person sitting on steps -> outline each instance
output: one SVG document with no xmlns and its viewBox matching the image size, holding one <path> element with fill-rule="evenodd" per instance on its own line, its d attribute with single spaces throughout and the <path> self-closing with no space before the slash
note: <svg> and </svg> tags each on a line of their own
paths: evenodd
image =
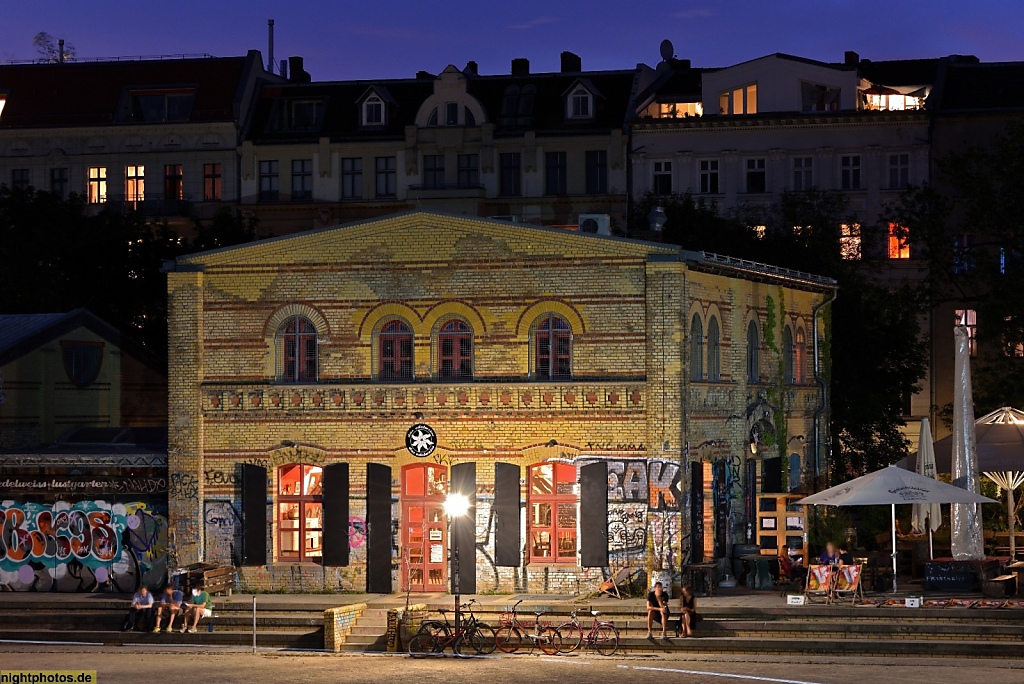
<svg viewBox="0 0 1024 684">
<path fill-rule="evenodd" d="M 192 589 L 192 595 L 190 601 L 187 605 L 183 624 L 181 632 L 195 633 L 198 622 L 202 617 L 211 618 L 212 614 L 213 603 L 209 593 L 205 591 L 204 586 L 200 584 Z M 189 621 L 191 617 L 191 627 L 189 627 Z"/>
<path fill-rule="evenodd" d="M 677 629 L 677 636 L 688 637 L 693 637 L 693 632 L 702 617 L 697 612 L 696 599 L 692 586 L 686 585 L 682 589 L 680 597 L 680 618 Z"/>
<path fill-rule="evenodd" d="M 647 600 L 647 638 L 652 639 L 652 624 L 656 617 L 661 623 L 661 638 L 666 640 L 666 628 L 668 623 L 669 613 L 668 601 L 663 591 L 663 586 L 661 582 L 656 582 L 652 590 L 648 595 Z"/>
<path fill-rule="evenodd" d="M 152 618 L 153 602 L 153 597 L 149 592 L 147 587 L 143 584 L 134 595 L 130 607 L 128 615 L 121 631 L 130 631 L 135 629 L 140 615 L 141 617 L 141 629 L 145 631 L 149 629 L 149 622 Z"/>
<path fill-rule="evenodd" d="M 183 593 L 169 584 L 165 588 L 160 602 L 157 608 L 155 623 L 153 630 L 154 633 L 160 633 L 162 617 L 165 610 L 169 613 L 169 619 L 166 631 L 169 632 L 173 631 L 174 622 L 177 614 L 182 611 L 182 607 L 184 600 Z"/>
</svg>

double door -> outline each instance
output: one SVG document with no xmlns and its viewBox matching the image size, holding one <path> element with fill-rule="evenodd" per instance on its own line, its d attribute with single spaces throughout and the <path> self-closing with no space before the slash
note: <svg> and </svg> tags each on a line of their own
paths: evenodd
<svg viewBox="0 0 1024 684">
<path fill-rule="evenodd" d="M 447 590 L 448 528 L 443 506 L 447 488 L 447 468 L 436 464 L 414 464 L 403 469 L 402 504 L 402 540 L 405 559 L 404 588 L 411 591 L 426 592 L 443 592 Z"/>
</svg>

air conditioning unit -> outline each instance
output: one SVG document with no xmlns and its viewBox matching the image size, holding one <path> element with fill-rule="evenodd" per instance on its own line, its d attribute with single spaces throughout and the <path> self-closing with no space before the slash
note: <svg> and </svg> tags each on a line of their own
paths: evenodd
<svg viewBox="0 0 1024 684">
<path fill-rule="evenodd" d="M 578 219 L 578 225 L 580 232 L 609 236 L 611 235 L 610 228 L 610 215 L 606 214 L 579 214 Z"/>
</svg>

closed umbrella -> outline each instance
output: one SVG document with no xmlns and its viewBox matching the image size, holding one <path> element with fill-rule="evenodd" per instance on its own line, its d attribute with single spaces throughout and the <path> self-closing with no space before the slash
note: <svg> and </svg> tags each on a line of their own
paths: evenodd
<svg viewBox="0 0 1024 684">
<path fill-rule="evenodd" d="M 796 503 L 807 505 L 857 506 L 870 505 L 890 505 L 892 518 L 892 538 L 893 592 L 896 593 L 896 504 L 962 503 L 967 504 L 990 503 L 995 501 L 981 495 L 939 481 L 896 466 L 892 465 L 805 498 Z"/>
<path fill-rule="evenodd" d="M 920 503 L 913 505 L 912 514 L 912 526 L 914 531 L 921 533 L 927 524 L 929 540 L 929 552 L 930 558 L 934 559 L 933 546 L 933 533 L 938 530 L 942 523 L 941 514 L 941 505 L 937 503 Z M 927 418 L 922 418 L 918 445 L 917 464 L 916 473 L 934 479 L 936 475 L 935 456 L 929 422 Z"/>
<path fill-rule="evenodd" d="M 959 325 L 954 328 L 955 350 L 955 378 L 954 382 L 952 484 L 974 493 L 979 493 L 979 468 L 973 407 L 973 396 L 970 367 L 970 346 L 971 338 L 967 326 Z M 970 503 L 956 503 L 951 508 L 951 544 L 952 556 L 958 560 L 980 560 L 984 558 L 983 537 L 980 506 Z"/>
</svg>

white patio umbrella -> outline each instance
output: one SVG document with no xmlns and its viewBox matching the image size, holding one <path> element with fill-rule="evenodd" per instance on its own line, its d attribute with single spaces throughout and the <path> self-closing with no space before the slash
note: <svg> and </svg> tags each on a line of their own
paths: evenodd
<svg viewBox="0 0 1024 684">
<path fill-rule="evenodd" d="M 912 527 L 915 532 L 922 532 L 927 524 L 929 540 L 929 557 L 934 559 L 933 544 L 933 532 L 938 530 L 942 523 L 941 512 L 941 504 L 935 503 L 919 503 L 912 506 Z M 935 455 L 930 427 L 928 418 L 923 418 L 921 422 L 916 465 L 918 474 L 934 479 L 936 475 L 936 468 Z"/>
<path fill-rule="evenodd" d="M 896 593 L 896 504 L 935 503 L 995 503 L 992 499 L 939 481 L 896 466 L 892 465 L 825 490 L 796 502 L 805 505 L 859 506 L 870 505 L 890 505 L 892 517 L 892 538 L 893 592 Z"/>
</svg>

